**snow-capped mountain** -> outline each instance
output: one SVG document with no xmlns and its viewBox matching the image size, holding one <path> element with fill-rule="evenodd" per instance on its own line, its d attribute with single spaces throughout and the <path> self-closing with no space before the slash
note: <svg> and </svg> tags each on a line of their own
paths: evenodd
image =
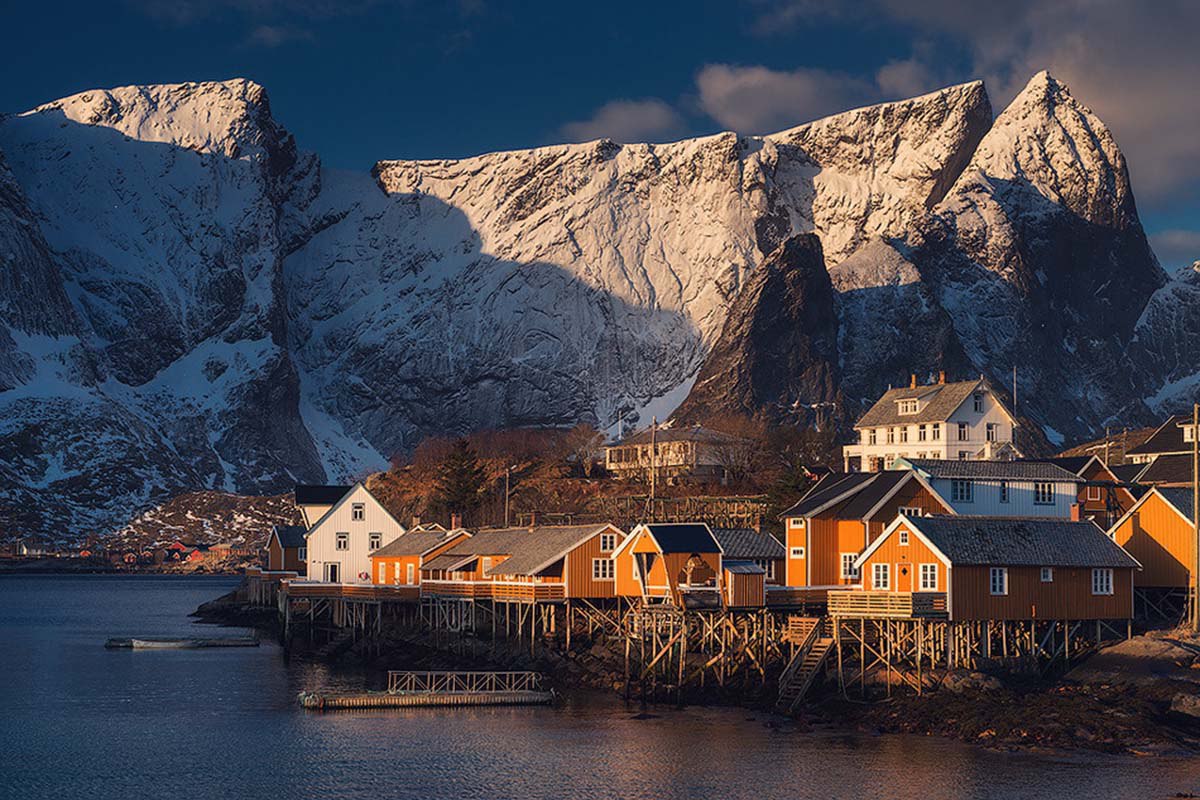
<svg viewBox="0 0 1200 800">
<path fill-rule="evenodd" d="M 1111 418 L 1144 419 L 1150 401 L 1178 400 L 1199 366 L 1168 338 L 1195 327 L 1179 305 L 1196 303 L 1194 281 L 1167 283 L 1141 233 L 1122 157 L 1102 123 L 1043 73 L 995 120 L 981 82 L 853 111 L 762 138 L 723 134 L 663 145 L 590 142 L 451 161 L 380 161 L 371 176 L 324 169 L 272 116 L 264 89 L 246 80 L 90 91 L 0 120 L 0 390 L 0 529 L 70 537 L 122 522 L 146 505 L 189 488 L 275 493 L 299 480 L 344 479 L 379 466 L 429 433 L 589 419 L 605 427 L 669 413 L 687 395 L 734 302 L 773 251 L 795 234 L 817 234 L 834 292 L 824 292 L 838 342 L 819 398 L 771 397 L 776 410 L 827 402 L 831 392 L 848 413 L 909 373 L 947 367 L 1005 377 L 1018 365 L 1022 409 L 1052 436 L 1083 437 Z"/>
</svg>

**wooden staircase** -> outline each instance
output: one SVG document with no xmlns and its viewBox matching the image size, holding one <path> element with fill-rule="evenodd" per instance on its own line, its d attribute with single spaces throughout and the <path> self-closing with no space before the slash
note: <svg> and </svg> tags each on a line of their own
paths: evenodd
<svg viewBox="0 0 1200 800">
<path fill-rule="evenodd" d="M 826 636 L 824 619 L 807 617 L 802 618 L 794 617 L 789 621 L 788 638 L 799 644 L 794 655 L 779 680 L 779 694 L 776 706 L 777 712 L 789 714 L 793 712 L 807 693 L 833 649 L 834 641 L 831 636 Z"/>
</svg>

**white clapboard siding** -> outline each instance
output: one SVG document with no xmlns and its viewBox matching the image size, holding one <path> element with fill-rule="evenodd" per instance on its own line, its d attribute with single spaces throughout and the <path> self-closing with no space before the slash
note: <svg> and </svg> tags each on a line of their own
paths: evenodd
<svg viewBox="0 0 1200 800">
<path fill-rule="evenodd" d="M 969 502 L 953 500 L 953 488 L 951 479 L 932 479 L 930 483 L 938 494 L 950 504 L 959 515 L 980 516 L 1005 516 L 1070 518 L 1071 506 L 1077 501 L 1077 484 L 1066 482 L 1054 484 L 1054 503 L 1049 505 L 1035 503 L 1035 485 L 1033 481 L 1008 481 L 1008 502 L 1001 502 L 1000 480 L 973 480 L 973 500 Z"/>
<path fill-rule="evenodd" d="M 320 581 L 327 580 L 326 564 L 338 564 L 338 583 L 371 583 L 370 533 L 380 533 L 380 546 L 388 544 L 405 533 L 405 529 L 376 499 L 363 485 L 357 484 L 319 520 L 307 534 L 308 579 Z M 340 531 L 349 534 L 349 545 L 347 550 L 337 550 L 337 535 Z M 363 503 L 364 519 L 360 521 L 353 520 L 353 510 L 356 503 Z"/>
</svg>

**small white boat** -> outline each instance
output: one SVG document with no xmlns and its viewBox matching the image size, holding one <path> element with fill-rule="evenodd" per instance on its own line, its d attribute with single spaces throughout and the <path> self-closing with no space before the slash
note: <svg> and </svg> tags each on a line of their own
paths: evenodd
<svg viewBox="0 0 1200 800">
<path fill-rule="evenodd" d="M 115 638 L 106 641 L 105 647 L 111 649 L 132 649 L 139 650 L 162 649 L 195 649 L 219 647 L 257 647 L 260 643 L 258 637 L 245 637 L 200 638 L 186 637 L 149 637 Z"/>
</svg>

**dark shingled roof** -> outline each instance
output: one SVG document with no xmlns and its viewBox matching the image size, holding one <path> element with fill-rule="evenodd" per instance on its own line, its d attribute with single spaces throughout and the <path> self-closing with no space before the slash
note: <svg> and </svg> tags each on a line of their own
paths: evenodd
<svg viewBox="0 0 1200 800">
<path fill-rule="evenodd" d="M 444 530 L 423 530 L 413 529 L 403 534 L 391 542 L 372 552 L 371 556 L 419 556 L 443 544 L 451 538 L 450 533 Z M 456 536 L 461 531 L 455 531 Z"/>
<path fill-rule="evenodd" d="M 296 505 L 332 505 L 338 502 L 352 487 L 343 485 L 296 485 L 294 492 L 294 501 Z"/>
<path fill-rule="evenodd" d="M 740 528 L 711 528 L 712 535 L 721 547 L 724 559 L 742 560 L 749 559 L 783 559 L 786 553 L 784 546 L 773 536 L 750 529 Z"/>
<path fill-rule="evenodd" d="M 823 478 L 810 488 L 797 503 L 780 515 L 781 518 L 790 517 L 806 517 L 822 506 L 839 496 L 868 483 L 880 473 L 856 472 L 854 473 L 831 473 Z"/>
<path fill-rule="evenodd" d="M 1175 415 L 1169 418 L 1144 442 L 1128 450 L 1125 455 L 1150 455 L 1162 453 L 1185 453 L 1190 450 L 1189 443 L 1184 443 L 1182 423 L 1191 423 L 1186 417 Z"/>
<path fill-rule="evenodd" d="M 725 570 L 731 573 L 738 574 L 765 574 L 765 570 L 760 566 L 750 561 L 733 561 L 723 560 L 722 565 Z"/>
<path fill-rule="evenodd" d="M 1115 475 L 1118 480 L 1124 483 L 1132 483 L 1142 471 L 1146 469 L 1147 465 L 1143 463 L 1141 464 L 1127 464 L 1112 466 L 1109 467 L 1110 471 Z"/>
<path fill-rule="evenodd" d="M 297 548 L 305 546 L 307 529 L 303 526 L 297 525 L 275 525 L 273 530 L 282 547 L 287 548 Z"/>
<path fill-rule="evenodd" d="M 986 388 L 986 383 L 980 380 L 965 381 L 924 386 L 890 389 L 856 422 L 855 428 L 944 421 L 981 386 Z M 918 398 L 923 401 L 919 413 L 899 415 L 897 400 Z"/>
<path fill-rule="evenodd" d="M 685 441 L 692 441 L 712 443 L 720 443 L 734 441 L 739 437 L 719 431 L 698 426 L 683 426 L 678 428 L 660 428 L 655 431 L 655 442 Z M 651 429 L 645 429 L 631 435 L 614 445 L 615 447 L 642 444 L 649 444 L 651 439 Z"/>
<path fill-rule="evenodd" d="M 1155 490 L 1163 496 L 1165 500 L 1194 524 L 1193 509 L 1193 490 L 1189 487 L 1159 487 Z"/>
<path fill-rule="evenodd" d="M 1039 566 L 1062 567 L 1138 567 L 1137 562 L 1092 522 L 1045 518 L 934 516 L 910 521 L 931 543 L 956 565 Z"/>
<path fill-rule="evenodd" d="M 421 566 L 421 570 L 455 570 L 473 561 L 478 557 L 474 554 L 462 554 L 444 553 L 425 562 Z"/>
<path fill-rule="evenodd" d="M 669 553 L 705 553 L 720 552 L 720 546 L 705 523 L 651 523 L 646 526 L 664 554 Z"/>
<path fill-rule="evenodd" d="M 1083 468 L 1091 461 L 1094 456 L 1088 455 L 1081 456 L 1064 456 L 1041 459 L 1032 458 L 1028 459 L 1016 459 L 1022 463 L 1049 463 L 1054 464 L 1073 474 L 1078 475 Z"/>
<path fill-rule="evenodd" d="M 907 479 L 913 479 L 911 471 L 905 470 L 895 470 L 875 473 L 875 478 L 861 487 L 859 491 L 848 501 L 840 513 L 840 517 L 844 519 L 861 519 L 891 491 Z"/>
<path fill-rule="evenodd" d="M 899 463 L 907 462 L 919 471 L 935 478 L 944 479 L 952 478 L 994 480 L 1036 480 L 1080 483 L 1083 479 L 1053 463 L 1036 461 L 937 460 L 933 459 L 902 459 Z"/>
<path fill-rule="evenodd" d="M 1161 455 L 1154 459 L 1137 477 L 1137 482 L 1145 484 L 1189 484 L 1192 480 L 1192 457 L 1190 453 L 1181 455 Z"/>
<path fill-rule="evenodd" d="M 500 530 L 489 532 L 505 535 L 511 530 L 513 535 L 511 549 L 505 552 L 511 556 L 488 571 L 488 576 L 503 575 L 533 575 L 557 561 L 570 551 L 609 526 L 602 524 L 573 526 L 543 526 L 532 528 Z"/>
</svg>

